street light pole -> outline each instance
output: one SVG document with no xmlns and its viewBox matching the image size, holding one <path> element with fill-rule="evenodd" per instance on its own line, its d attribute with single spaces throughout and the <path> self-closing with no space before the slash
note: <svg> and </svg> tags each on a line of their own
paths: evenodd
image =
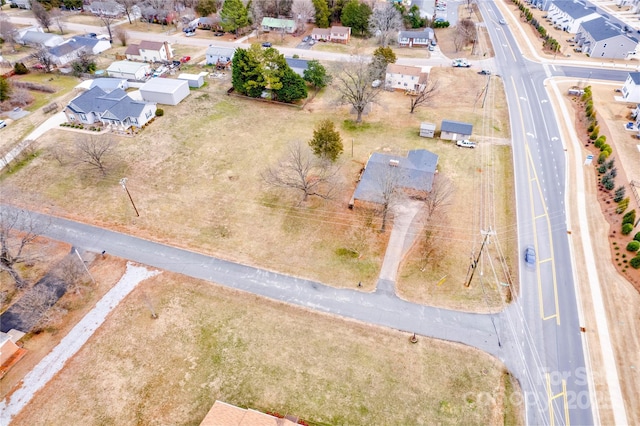
<svg viewBox="0 0 640 426">
<path fill-rule="evenodd" d="M 140 216 L 138 211 L 130 194 L 126 186 L 127 178 L 122 178 L 120 181 L 120 183 L 127 194 L 134 209 L 137 217 L 139 217 Z"/>
</svg>

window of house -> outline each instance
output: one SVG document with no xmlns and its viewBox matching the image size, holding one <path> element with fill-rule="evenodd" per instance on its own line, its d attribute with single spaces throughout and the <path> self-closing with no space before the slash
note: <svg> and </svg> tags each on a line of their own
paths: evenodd
<svg viewBox="0 0 640 426">
<path fill-rule="evenodd" d="M 80 114 L 80 118 L 81 120 L 85 120 L 86 122 L 87 117 L 86 119 L 86 114 Z"/>
</svg>

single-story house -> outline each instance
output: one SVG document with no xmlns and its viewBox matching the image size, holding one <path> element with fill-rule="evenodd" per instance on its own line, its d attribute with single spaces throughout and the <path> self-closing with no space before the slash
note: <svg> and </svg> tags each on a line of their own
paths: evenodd
<svg viewBox="0 0 640 426">
<path fill-rule="evenodd" d="M 219 68 L 226 68 L 230 66 L 235 52 L 236 48 L 228 47 L 219 47 L 210 45 L 206 52 L 206 65 L 215 65 Z"/>
<path fill-rule="evenodd" d="M 139 91 L 145 101 L 168 105 L 176 105 L 189 95 L 190 91 L 188 82 L 184 80 L 180 80 L 167 78 L 161 78 L 152 78 L 140 87 Z"/>
<path fill-rule="evenodd" d="M 116 89 L 108 93 L 96 86 L 80 95 L 69 102 L 64 111 L 69 122 L 76 122 L 89 125 L 99 123 L 105 125 L 113 125 L 122 129 L 127 129 L 132 126 L 140 128 L 153 118 L 157 108 L 155 103 L 138 101 L 131 98 L 121 89 Z"/>
<path fill-rule="evenodd" d="M 180 80 L 184 80 L 188 82 L 189 87 L 194 88 L 198 88 L 203 86 L 205 78 L 209 73 L 207 72 L 201 72 L 197 74 L 182 73 L 176 77 Z"/>
<path fill-rule="evenodd" d="M 12 339 L 10 334 L 4 332 L 0 332 L 0 366 L 4 366 L 14 355 L 20 349 Z"/>
<path fill-rule="evenodd" d="M 425 87 L 428 80 L 428 73 L 422 71 L 422 68 L 413 66 L 401 65 L 393 63 L 387 65 L 385 80 L 385 87 L 396 90 L 418 91 Z"/>
<path fill-rule="evenodd" d="M 440 138 L 442 139 L 456 141 L 470 138 L 472 134 L 473 124 L 449 120 L 443 120 L 441 126 L 441 133 Z"/>
<path fill-rule="evenodd" d="M 420 136 L 423 137 L 433 138 L 435 134 L 436 126 L 435 124 L 426 122 L 422 122 L 420 126 Z"/>
<path fill-rule="evenodd" d="M 428 47 L 430 43 L 434 38 L 434 32 L 432 28 L 425 28 L 424 30 L 418 31 L 399 31 L 397 40 L 400 47 Z"/>
<path fill-rule="evenodd" d="M 146 41 L 142 41 L 138 44 L 129 44 L 125 52 L 126 59 L 134 61 L 151 62 L 169 61 L 173 58 L 173 52 L 170 43 L 166 42 Z"/>
<path fill-rule="evenodd" d="M 32 46 L 42 46 L 50 48 L 57 46 L 64 43 L 64 38 L 59 35 L 49 33 L 45 33 L 41 31 L 31 30 L 22 33 L 18 33 L 18 38 L 17 40 L 20 44 Z"/>
<path fill-rule="evenodd" d="M 304 71 L 308 69 L 308 60 L 296 58 L 285 58 L 286 62 L 289 66 L 294 72 L 302 77 L 304 76 Z"/>
<path fill-rule="evenodd" d="M 113 17 L 117 17 L 122 16 L 125 12 L 124 7 L 118 3 L 112 0 L 100 1 L 95 0 L 90 2 L 92 3 L 83 6 L 83 9 L 90 12 L 95 15 L 100 16 Z"/>
<path fill-rule="evenodd" d="M 94 55 L 101 53 L 109 49 L 112 46 L 108 40 L 90 37 L 82 37 L 78 36 L 70 39 L 64 43 L 49 49 L 49 53 L 54 63 L 58 65 L 58 66 L 68 64 L 78 58 L 81 53 L 85 52 Z"/>
<path fill-rule="evenodd" d="M 347 44 L 350 39 L 351 33 L 351 28 L 342 26 L 332 26 L 330 30 L 330 41 L 333 42 Z"/>
<path fill-rule="evenodd" d="M 623 101 L 629 102 L 640 103 L 640 72 L 630 72 L 627 77 L 621 89 Z"/>
<path fill-rule="evenodd" d="M 258 425 L 263 426 L 297 426 L 297 423 L 286 418 L 280 418 L 264 413 L 255 410 L 242 408 L 235 406 L 216 400 L 213 405 L 200 424 L 200 426 L 254 426 Z"/>
<path fill-rule="evenodd" d="M 362 205 L 384 204 L 384 193 L 390 184 L 410 196 L 423 197 L 432 189 L 433 181 L 436 171 L 439 156 L 425 149 L 409 150 L 407 157 L 375 152 L 369 158 L 355 191 L 350 206 Z"/>
<path fill-rule="evenodd" d="M 345 44 L 349 41 L 351 33 L 351 27 L 334 26 L 330 28 L 314 28 L 310 36 L 313 40 L 318 41 L 328 41 L 340 43 L 345 43 Z"/>
<path fill-rule="evenodd" d="M 581 24 L 594 19 L 601 18 L 601 16 L 595 9 L 595 7 L 587 7 L 582 3 L 571 1 L 561 0 L 561 1 L 552 1 L 549 6 L 547 16 L 551 21 L 555 27 L 572 34 L 576 34 Z"/>
<path fill-rule="evenodd" d="M 106 69 L 107 73 L 110 77 L 121 78 L 137 81 L 144 81 L 151 73 L 151 69 L 149 65 L 145 63 L 126 61 L 115 61 Z"/>
<path fill-rule="evenodd" d="M 295 32 L 296 26 L 295 21 L 290 19 L 284 19 L 269 17 L 263 17 L 261 24 L 263 31 L 267 32 L 274 31 L 283 31 L 290 34 Z"/>
<path fill-rule="evenodd" d="M 621 59 L 627 59 L 635 57 L 637 46 L 638 48 L 638 39 L 630 37 L 623 33 L 618 29 L 613 27 L 603 18 L 598 18 L 581 24 L 576 34 L 576 43 L 582 50 L 582 52 L 594 58 Z"/>
<path fill-rule="evenodd" d="M 15 5 L 19 8 L 21 9 L 25 9 L 30 10 L 31 8 L 31 0 L 10 0 L 10 3 Z"/>
<path fill-rule="evenodd" d="M 76 88 L 87 90 L 89 90 L 94 87 L 98 87 L 104 91 L 104 92 L 109 93 L 116 89 L 126 90 L 129 86 L 127 79 L 118 78 L 100 77 L 102 78 L 97 78 L 85 80 L 76 86 Z"/>
</svg>

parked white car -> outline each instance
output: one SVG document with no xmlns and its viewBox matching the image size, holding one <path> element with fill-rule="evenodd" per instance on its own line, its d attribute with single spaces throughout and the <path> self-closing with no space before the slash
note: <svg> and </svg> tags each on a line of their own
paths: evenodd
<svg viewBox="0 0 640 426">
<path fill-rule="evenodd" d="M 474 148 L 476 147 L 476 143 L 470 141 L 471 140 L 464 140 L 460 140 L 456 142 L 456 145 L 460 147 L 469 148 Z"/>
<path fill-rule="evenodd" d="M 0 120 L 0 128 L 3 128 L 7 126 L 6 122 L 4 120 Z"/>
</svg>

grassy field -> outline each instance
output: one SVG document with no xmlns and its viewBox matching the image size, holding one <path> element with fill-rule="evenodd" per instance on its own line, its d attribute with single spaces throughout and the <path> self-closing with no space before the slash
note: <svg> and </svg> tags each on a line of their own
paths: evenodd
<svg viewBox="0 0 640 426">
<path fill-rule="evenodd" d="M 334 318 L 224 289 L 211 284 L 166 272 L 143 283 L 110 315 L 109 319 L 56 377 L 14 421 L 14 425 L 74 424 L 170 424 L 198 425 L 216 399 L 244 407 L 300 416 L 311 424 L 466 424 L 498 424 L 503 422 L 503 401 L 505 394 L 503 367 L 493 358 L 467 347 L 426 339 L 412 345 L 406 334 Z M 505 418 L 506 424 L 517 422 L 518 410 Z M 151 319 L 149 304 L 158 315 L 158 319 Z"/>
<path fill-rule="evenodd" d="M 368 224 L 366 216 L 346 208 L 355 186 L 358 172 L 373 150 L 402 153 L 415 148 L 428 148 L 440 155 L 439 171 L 455 179 L 464 176 L 459 162 L 465 159 L 476 165 L 475 151 L 461 153 L 451 143 L 418 137 L 418 128 L 421 121 L 439 122 L 444 118 L 472 122 L 477 130 L 490 129 L 488 136 L 495 139 L 506 138 L 509 132 L 503 94 L 496 98 L 494 115 L 488 117 L 475 104 L 486 80 L 469 69 L 433 68 L 432 78 L 437 79 L 442 94 L 428 106 L 409 115 L 409 99 L 401 93 L 383 92 L 362 126 L 343 125 L 349 117 L 349 107 L 336 105 L 337 95 L 331 88 L 322 92 L 302 110 L 225 96 L 230 82 L 210 79 L 206 88 L 195 91 L 177 107 L 165 106 L 165 114 L 135 138 L 120 138 L 111 166 L 111 173 L 104 179 L 69 162 L 62 165 L 47 154 L 54 145 L 72 151 L 76 135 L 60 130 L 50 132 L 38 142 L 44 152 L 21 172 L 5 179 L 3 184 L 24 194 L 20 202 L 33 208 L 49 204 L 67 216 L 237 261 L 314 279 L 339 287 L 349 287 L 362 280 L 364 289 L 372 289 L 376 282 L 388 235 L 378 233 L 378 223 Z M 290 142 L 310 140 L 314 125 L 323 118 L 331 118 L 338 124 L 345 144 L 345 152 L 341 159 L 342 186 L 338 198 L 329 202 L 313 199 L 301 205 L 299 194 L 268 188 L 261 180 L 261 171 L 281 157 Z M 343 257 L 341 250 L 363 235 L 368 243 L 360 258 Z M 128 187 L 142 215 L 137 219 L 119 184 L 119 179 L 127 176 Z M 465 215 L 460 213 L 455 220 L 461 226 L 472 227 L 472 221 L 464 226 Z M 466 248 L 454 256 L 465 259 L 469 254 Z M 458 99 L 453 107 L 449 99 Z"/>
</svg>

